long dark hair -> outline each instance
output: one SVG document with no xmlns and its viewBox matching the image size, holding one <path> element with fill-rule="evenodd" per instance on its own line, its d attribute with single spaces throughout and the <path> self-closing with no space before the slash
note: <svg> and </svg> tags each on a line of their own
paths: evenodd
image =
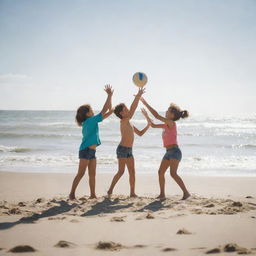
<svg viewBox="0 0 256 256">
<path fill-rule="evenodd" d="M 91 106 L 90 108 L 90 105 L 87 104 L 85 105 L 80 106 L 77 110 L 76 116 L 75 118 L 78 125 L 78 126 L 82 126 L 82 123 L 88 118 L 87 114 L 90 110 Z"/>
<path fill-rule="evenodd" d="M 168 111 L 169 111 L 174 114 L 174 118 L 173 121 L 176 121 L 180 119 L 180 118 L 184 118 L 183 119 L 188 117 L 189 115 L 188 111 L 186 110 L 181 110 L 180 107 L 173 103 L 171 103 L 168 109 Z"/>
</svg>

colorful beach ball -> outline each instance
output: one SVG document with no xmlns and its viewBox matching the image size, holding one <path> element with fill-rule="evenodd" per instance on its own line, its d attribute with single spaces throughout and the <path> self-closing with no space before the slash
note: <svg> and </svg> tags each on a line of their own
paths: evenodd
<svg viewBox="0 0 256 256">
<path fill-rule="evenodd" d="M 134 74 L 133 77 L 133 81 L 135 85 L 142 88 L 143 87 L 144 87 L 147 82 L 148 79 L 147 78 L 146 74 L 145 74 L 141 72 L 138 72 Z"/>
</svg>

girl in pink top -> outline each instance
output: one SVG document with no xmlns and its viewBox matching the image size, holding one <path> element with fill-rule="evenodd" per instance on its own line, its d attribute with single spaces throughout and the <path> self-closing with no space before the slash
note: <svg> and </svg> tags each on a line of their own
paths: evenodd
<svg viewBox="0 0 256 256">
<path fill-rule="evenodd" d="M 177 105 L 173 104 L 172 103 L 166 112 L 165 117 L 158 114 L 158 112 L 149 105 L 144 98 L 141 98 L 142 103 L 147 107 L 154 117 L 163 122 L 162 124 L 154 124 L 150 118 L 145 110 L 143 110 L 143 113 L 150 123 L 152 128 L 162 128 L 163 130 L 162 137 L 163 141 L 163 145 L 166 149 L 166 152 L 163 158 L 160 166 L 158 171 L 159 179 L 160 190 L 160 194 L 157 198 L 161 199 L 165 199 L 165 174 L 166 170 L 170 167 L 170 172 L 171 176 L 181 188 L 183 192 L 183 200 L 187 199 L 190 195 L 181 177 L 177 174 L 177 170 L 179 165 L 180 160 L 182 159 L 182 155 L 181 151 L 178 146 L 177 138 L 177 134 L 176 121 L 180 119 L 180 118 L 184 118 L 188 117 L 188 113 L 186 110 L 182 111 Z"/>
</svg>

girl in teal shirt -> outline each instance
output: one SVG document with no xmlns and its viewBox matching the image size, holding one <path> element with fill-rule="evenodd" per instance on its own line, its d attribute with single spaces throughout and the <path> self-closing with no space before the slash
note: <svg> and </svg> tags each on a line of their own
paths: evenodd
<svg viewBox="0 0 256 256">
<path fill-rule="evenodd" d="M 96 198 L 95 187 L 96 165 L 96 159 L 95 155 L 96 151 L 96 147 L 100 145 L 101 143 L 99 136 L 99 130 L 98 123 L 109 116 L 113 113 L 112 106 L 112 99 L 113 91 L 111 85 L 106 85 L 104 89 L 108 96 L 104 105 L 100 113 L 95 115 L 90 105 L 86 104 L 79 107 L 76 114 L 76 120 L 78 125 L 82 127 L 82 134 L 83 136 L 79 151 L 79 163 L 78 172 L 74 179 L 69 197 L 71 200 L 75 200 L 75 192 L 78 185 L 80 181 L 84 175 L 88 166 L 89 179 L 90 193 L 90 198 Z"/>
</svg>

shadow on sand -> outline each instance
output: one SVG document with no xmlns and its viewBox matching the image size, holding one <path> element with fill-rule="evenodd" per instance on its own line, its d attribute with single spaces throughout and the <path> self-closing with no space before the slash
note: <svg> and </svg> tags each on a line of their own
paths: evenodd
<svg viewBox="0 0 256 256">
<path fill-rule="evenodd" d="M 48 217 L 55 216 L 62 213 L 70 211 L 73 208 L 77 206 L 77 204 L 75 203 L 71 205 L 67 203 L 69 202 L 62 200 L 56 202 L 60 204 L 58 206 L 54 206 L 44 211 L 40 214 L 34 213 L 32 216 L 28 217 L 23 217 L 17 221 L 13 222 L 4 222 L 0 223 L 0 230 L 8 229 L 19 224 L 33 223 L 34 222 L 42 218 Z"/>
<path fill-rule="evenodd" d="M 24 224 L 33 223 L 38 220 L 42 218 L 55 216 L 64 213 L 68 212 L 80 204 L 75 203 L 71 204 L 64 200 L 60 200 L 60 201 L 55 202 L 59 204 L 48 209 L 44 211 L 40 214 L 36 213 L 29 217 L 23 217 L 17 221 L 13 222 L 4 222 L 0 223 L 0 230 L 8 229 L 13 227 L 19 224 Z M 104 200 L 95 204 L 90 207 L 92 208 L 81 215 L 82 217 L 93 216 L 101 214 L 113 213 L 119 210 L 131 208 L 135 203 L 124 203 L 122 199 L 121 200 L 117 198 L 111 201 L 109 198 L 104 198 Z M 169 208 L 169 206 L 163 205 L 161 200 L 156 200 L 146 205 L 142 208 L 133 212 L 141 212 L 149 210 L 155 212 L 165 208 Z"/>
<path fill-rule="evenodd" d="M 106 198 L 101 202 L 94 204 L 90 210 L 81 215 L 83 217 L 88 216 L 92 216 L 100 214 L 108 213 L 112 213 L 118 210 L 125 209 L 129 208 L 133 206 L 133 203 L 131 203 L 124 205 L 119 204 L 120 200 L 118 199 L 113 200 L 113 201 L 108 198 Z"/>
<path fill-rule="evenodd" d="M 149 210 L 155 212 L 161 210 L 165 208 L 169 208 L 169 206 L 166 206 L 161 203 L 165 200 L 156 200 L 146 205 L 142 208 L 138 210 L 137 211 L 137 212 L 141 212 Z"/>
</svg>

